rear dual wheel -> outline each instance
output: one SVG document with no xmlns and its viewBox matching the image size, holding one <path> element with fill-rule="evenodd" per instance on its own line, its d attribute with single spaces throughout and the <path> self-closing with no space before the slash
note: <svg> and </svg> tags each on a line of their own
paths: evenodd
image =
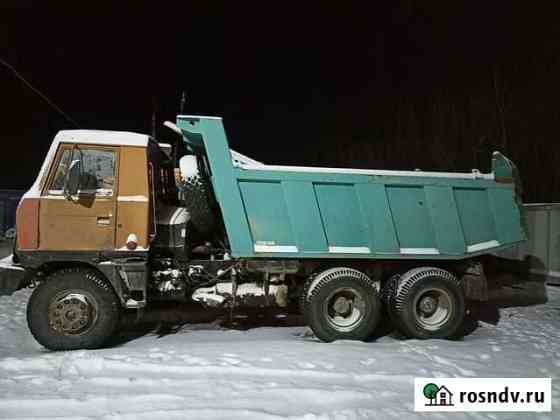
<svg viewBox="0 0 560 420">
<path fill-rule="evenodd" d="M 454 275 L 443 269 L 432 267 L 421 267 L 410 270 L 400 276 L 395 276 L 388 281 L 384 289 L 384 304 L 389 316 L 396 328 L 409 338 L 425 339 L 434 338 L 455 338 L 463 324 L 465 316 L 465 299 L 463 289 L 459 281 Z"/>
</svg>

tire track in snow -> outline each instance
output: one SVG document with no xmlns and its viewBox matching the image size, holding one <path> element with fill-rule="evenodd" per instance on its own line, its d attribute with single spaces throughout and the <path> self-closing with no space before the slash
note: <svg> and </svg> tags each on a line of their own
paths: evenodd
<svg viewBox="0 0 560 420">
<path fill-rule="evenodd" d="M 0 370 L 22 372 L 28 371 L 37 372 L 48 372 L 59 371 L 59 377 L 65 377 L 75 375 L 94 377 L 109 371 L 112 375 L 118 374 L 126 376 L 133 374 L 157 374 L 160 378 L 163 373 L 169 377 L 198 375 L 202 376 L 221 376 L 228 375 L 233 376 L 256 377 L 299 378 L 321 380 L 327 380 L 347 382 L 373 382 L 381 380 L 392 382 L 398 382 L 413 383 L 413 375 L 396 375 L 329 372 L 303 369 L 298 370 L 255 367 L 217 366 L 212 365 L 204 366 L 192 366 L 151 363 L 143 361 L 126 362 L 115 360 L 108 360 L 102 357 L 64 358 L 57 363 L 53 360 L 35 359 L 24 360 L 26 359 L 7 358 L 0 362 Z"/>
<path fill-rule="evenodd" d="M 202 410 L 212 407 L 222 411 L 250 410 L 257 408 L 263 412 L 286 416 L 299 412 L 300 414 L 319 413 L 344 407 L 373 407 L 377 402 L 373 393 L 350 390 L 328 391 L 324 389 L 296 388 L 267 389 L 241 392 L 229 390 L 226 385 L 216 388 L 221 398 L 216 400 L 216 394 L 206 390 L 189 390 L 191 395 L 182 395 L 170 394 L 161 390 L 157 393 L 129 395 L 137 391 L 131 384 L 128 395 L 95 396 L 82 392 L 59 398 L 44 398 L 0 400 L 0 416 L 17 418 L 23 415 L 29 417 L 77 416 L 84 415 L 96 417 L 115 412 L 131 414 L 138 414 L 147 411 Z M 306 401 L 305 407 L 300 407 L 294 410 L 294 404 L 301 400 Z"/>
<path fill-rule="evenodd" d="M 220 376 L 229 375 L 233 376 L 260 377 L 302 378 L 306 379 L 327 380 L 347 382 L 374 382 L 382 380 L 392 382 L 400 382 L 413 383 L 413 376 L 404 375 L 363 374 L 330 372 L 300 369 L 302 370 L 278 369 L 257 367 L 213 366 L 191 366 L 154 364 L 145 362 L 133 363 L 98 358 L 95 364 L 89 359 L 78 359 L 73 361 L 73 365 L 81 375 L 97 376 L 102 372 L 118 373 L 127 375 L 131 373 L 142 374 L 164 374 L 174 376 L 181 375 Z"/>
<path fill-rule="evenodd" d="M 305 401 L 306 411 L 300 414 L 316 414 L 347 407 L 371 408 L 382 399 L 398 401 L 400 394 L 385 390 L 387 383 L 393 383 L 395 388 L 413 384 L 411 376 L 348 373 L 232 366 L 197 366 L 169 365 L 138 360 L 128 361 L 106 359 L 102 357 L 92 357 L 86 352 L 66 353 L 58 358 L 49 357 L 45 360 L 13 360 L 2 365 L 3 370 L 16 371 L 20 374 L 11 379 L 22 378 L 11 387 L 12 398 L 0 400 L 0 418 L 28 416 L 79 416 L 87 413 L 97 418 L 103 413 L 110 413 L 118 406 L 128 408 L 124 412 L 133 416 L 139 412 L 136 407 L 143 407 L 143 401 L 158 401 L 151 408 L 163 412 L 191 413 L 183 409 L 212 407 L 218 394 L 225 400 L 218 402 L 220 410 L 246 410 L 255 406 L 255 401 L 263 402 L 268 413 L 288 415 L 302 410 L 294 407 Z M 26 370 L 30 370 L 36 375 L 21 375 Z M 33 397 L 22 399 L 13 395 L 28 395 Z M 109 395 L 113 398 L 99 398 L 100 394 Z M 260 412 L 253 418 L 266 418 Z M 53 392 L 61 398 L 53 399 Z M 153 390 L 158 390 L 158 394 L 152 394 Z M 133 399 L 130 393 L 137 394 Z"/>
</svg>

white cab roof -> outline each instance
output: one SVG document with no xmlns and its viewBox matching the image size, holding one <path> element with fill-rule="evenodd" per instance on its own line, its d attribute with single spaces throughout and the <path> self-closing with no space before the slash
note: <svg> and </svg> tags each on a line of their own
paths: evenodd
<svg viewBox="0 0 560 420">
<path fill-rule="evenodd" d="M 55 144 L 66 143 L 92 144 L 121 146 L 126 146 L 147 147 L 149 139 L 148 135 L 130 132 L 120 131 L 88 130 L 62 130 L 64 131 L 59 131 L 54 140 Z"/>
<path fill-rule="evenodd" d="M 38 175 L 34 183 L 24 196 L 24 198 L 35 198 L 40 197 L 40 183 L 46 174 L 51 164 L 55 157 L 58 146 L 62 143 L 88 144 L 118 146 L 126 146 L 147 147 L 150 137 L 144 134 L 120 131 L 88 130 L 61 130 L 55 137 L 51 145 Z"/>
</svg>

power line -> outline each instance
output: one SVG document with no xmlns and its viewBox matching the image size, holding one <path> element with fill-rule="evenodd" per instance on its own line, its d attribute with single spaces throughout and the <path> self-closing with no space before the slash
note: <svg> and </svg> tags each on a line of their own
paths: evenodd
<svg viewBox="0 0 560 420">
<path fill-rule="evenodd" d="M 38 95 L 48 104 L 63 116 L 77 128 L 80 128 L 79 124 L 67 114 L 52 101 L 44 94 L 36 88 L 29 82 L 10 64 L 0 57 L 0 63 L 4 65 L 7 68 L 20 80 L 29 88 Z"/>
</svg>

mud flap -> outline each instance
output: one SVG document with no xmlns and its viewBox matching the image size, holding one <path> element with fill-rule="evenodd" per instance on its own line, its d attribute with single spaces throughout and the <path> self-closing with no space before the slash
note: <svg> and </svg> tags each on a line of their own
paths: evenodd
<svg viewBox="0 0 560 420">
<path fill-rule="evenodd" d="M 0 296 L 5 295 L 10 295 L 21 288 L 25 287 L 25 275 L 26 271 L 23 267 L 13 264 L 12 259 L 12 255 L 1 260 L 0 261 Z"/>
<path fill-rule="evenodd" d="M 465 297 L 470 300 L 479 301 L 488 301 L 488 282 L 482 264 L 478 262 L 474 262 L 465 267 L 463 275 L 461 276 L 461 280 L 465 293 Z"/>
</svg>

